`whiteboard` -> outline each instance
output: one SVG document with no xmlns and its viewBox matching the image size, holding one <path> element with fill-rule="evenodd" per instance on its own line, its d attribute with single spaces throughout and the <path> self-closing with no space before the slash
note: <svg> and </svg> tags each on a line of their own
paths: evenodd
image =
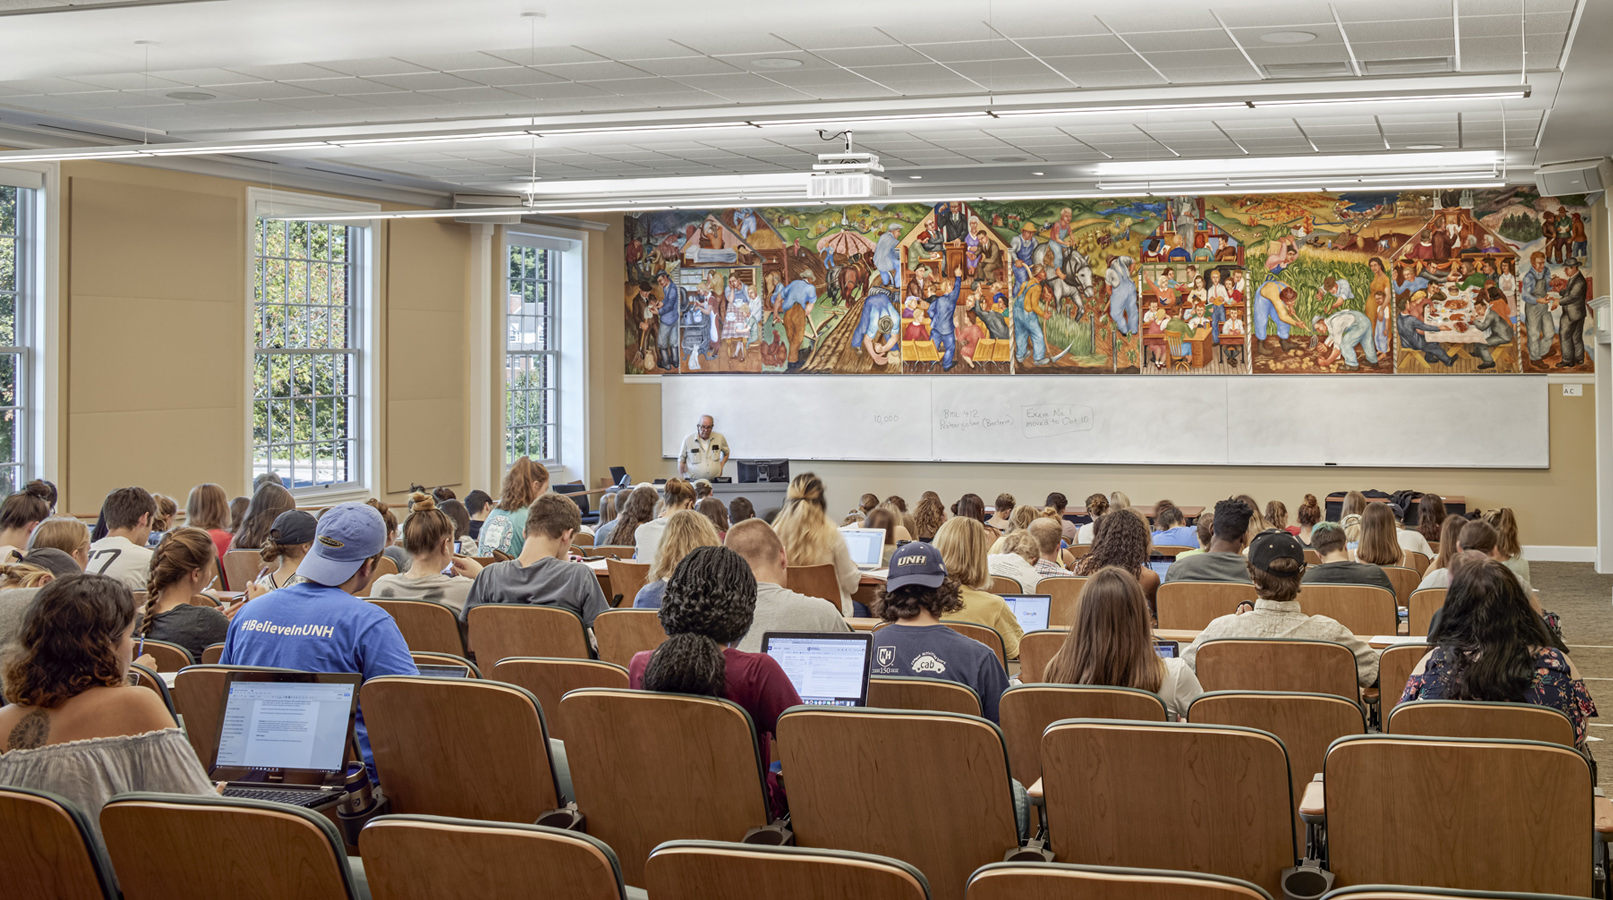
<svg viewBox="0 0 1613 900">
<path fill-rule="evenodd" d="M 1117 464 L 1540 468 L 1549 466 L 1547 379 L 1542 376 L 1439 377 L 1435 376 L 968 376 L 910 375 L 888 378 L 856 376 L 709 375 L 662 378 L 662 452 L 675 459 L 700 414 L 712 414 L 736 458 Z"/>
</svg>

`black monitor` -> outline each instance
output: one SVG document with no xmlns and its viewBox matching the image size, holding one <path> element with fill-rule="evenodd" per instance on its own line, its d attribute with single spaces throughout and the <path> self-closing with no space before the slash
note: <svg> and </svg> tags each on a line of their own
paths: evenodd
<svg viewBox="0 0 1613 900">
<path fill-rule="evenodd" d="M 786 483 L 790 480 L 788 459 L 775 459 L 771 460 L 738 460 L 739 483 L 766 483 L 781 482 Z"/>
</svg>

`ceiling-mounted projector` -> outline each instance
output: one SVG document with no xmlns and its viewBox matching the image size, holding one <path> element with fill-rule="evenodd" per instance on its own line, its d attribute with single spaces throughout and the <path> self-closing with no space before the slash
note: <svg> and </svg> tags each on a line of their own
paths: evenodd
<svg viewBox="0 0 1613 900">
<path fill-rule="evenodd" d="M 851 152 L 848 148 L 847 152 L 820 154 L 808 181 L 808 198 L 816 200 L 849 199 L 861 199 L 890 196 L 891 191 L 890 181 L 876 174 L 884 171 L 876 154 Z"/>
</svg>

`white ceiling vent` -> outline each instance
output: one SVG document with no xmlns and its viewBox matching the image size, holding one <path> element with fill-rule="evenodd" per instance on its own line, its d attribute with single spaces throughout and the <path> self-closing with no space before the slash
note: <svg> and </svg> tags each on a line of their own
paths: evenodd
<svg viewBox="0 0 1613 900">
<path fill-rule="evenodd" d="M 1455 69 L 1451 57 L 1421 57 L 1392 59 L 1364 60 L 1363 64 L 1368 75 L 1412 75 L 1452 73 Z"/>
<path fill-rule="evenodd" d="M 1305 79 L 1339 77 L 1348 77 L 1354 74 L 1347 62 L 1341 61 L 1329 62 L 1273 63 L 1264 64 L 1263 68 L 1269 77 L 1275 79 Z"/>
</svg>

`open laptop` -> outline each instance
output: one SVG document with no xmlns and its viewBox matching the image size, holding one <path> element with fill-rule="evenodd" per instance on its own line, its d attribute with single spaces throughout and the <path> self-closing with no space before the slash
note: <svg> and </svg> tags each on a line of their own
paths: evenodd
<svg viewBox="0 0 1613 900">
<path fill-rule="evenodd" d="M 886 533 L 884 529 L 854 528 L 845 528 L 840 530 L 844 537 L 851 556 L 860 570 L 870 570 L 882 566 L 882 552 Z"/>
<path fill-rule="evenodd" d="M 360 674 L 288 672 L 229 672 L 227 678 L 219 734 L 209 766 L 210 778 L 227 783 L 223 796 L 275 801 L 313 809 L 338 802 L 343 796 L 350 738 L 354 732 Z"/>
<path fill-rule="evenodd" d="M 762 651 L 779 663 L 805 704 L 859 707 L 867 705 L 873 634 L 868 632 L 828 633 L 768 632 L 763 635 Z"/>
<path fill-rule="evenodd" d="M 1160 640 L 1156 639 L 1154 642 L 1154 648 L 1159 656 L 1166 659 L 1175 658 L 1180 655 L 1180 647 L 1179 642 L 1172 640 Z"/>
<path fill-rule="evenodd" d="M 1005 595 L 1002 597 L 1016 617 L 1023 631 L 1027 633 L 1034 631 L 1048 629 L 1051 595 Z"/>
</svg>

